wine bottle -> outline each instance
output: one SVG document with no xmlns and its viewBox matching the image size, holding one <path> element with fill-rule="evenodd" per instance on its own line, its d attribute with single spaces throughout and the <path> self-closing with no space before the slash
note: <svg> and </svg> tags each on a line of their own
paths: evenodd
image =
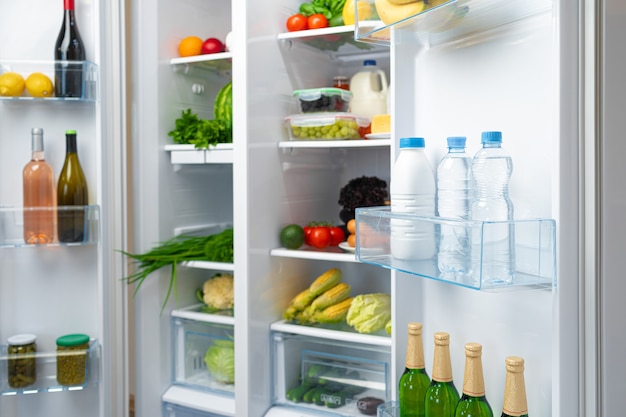
<svg viewBox="0 0 626 417">
<path fill-rule="evenodd" d="M 501 417 L 528 417 L 527 402 L 524 377 L 524 359 L 516 356 L 510 356 L 505 359 L 506 371 L 504 397 Z"/>
<path fill-rule="evenodd" d="M 58 239 L 62 242 L 81 242 L 85 240 L 86 233 L 85 210 L 88 203 L 88 192 L 87 183 L 77 153 L 77 138 L 76 131 L 69 129 L 66 133 L 66 154 L 63 166 L 59 176 L 57 188 L 58 216 Z"/>
<path fill-rule="evenodd" d="M 422 335 L 422 323 L 410 322 L 408 325 L 408 335 L 405 366 L 405 369 L 400 378 L 399 385 L 399 401 L 400 417 L 424 417 L 424 399 L 426 391 L 430 384 L 430 379 L 425 369 Z"/>
<path fill-rule="evenodd" d="M 52 168 L 46 161 L 44 155 L 43 128 L 33 128 L 31 132 L 32 138 L 32 154 L 31 159 L 23 169 L 23 186 L 24 242 L 30 244 L 42 244 L 54 242 L 55 237 L 55 215 L 56 198 L 54 187 L 54 173 Z"/>
<path fill-rule="evenodd" d="M 481 354 L 482 356 L 482 345 L 478 343 L 466 343 L 465 350 L 466 359 L 462 395 L 455 412 L 455 417 L 493 417 L 493 411 L 486 398 L 483 372 Z"/>
<path fill-rule="evenodd" d="M 433 364 L 432 381 L 425 394 L 425 417 L 454 417 L 454 413 L 459 399 L 459 394 L 453 382 L 453 378 L 449 347 L 450 337 L 448 333 L 444 332 L 436 332 L 434 335 L 435 344 Z"/>
<path fill-rule="evenodd" d="M 64 13 L 62 25 L 56 41 L 55 50 L 55 95 L 58 97 L 68 97 L 81 98 L 83 95 L 83 67 L 86 56 L 85 48 L 78 29 L 75 14 L 74 0 L 64 0 Z"/>
</svg>

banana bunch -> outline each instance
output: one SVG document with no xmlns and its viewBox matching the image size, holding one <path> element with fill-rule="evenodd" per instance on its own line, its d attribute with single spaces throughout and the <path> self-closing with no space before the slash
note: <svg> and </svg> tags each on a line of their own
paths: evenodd
<svg viewBox="0 0 626 417">
<path fill-rule="evenodd" d="M 427 8 L 434 7 L 449 0 L 375 0 L 376 9 L 381 20 L 387 25 L 389 25 L 420 13 Z"/>
<path fill-rule="evenodd" d="M 341 271 L 334 267 L 317 277 L 309 287 L 295 296 L 290 302 L 283 315 L 284 319 L 297 322 L 301 324 L 308 324 L 323 323 L 327 324 L 338 323 L 345 321 L 352 299 L 351 294 L 351 285 L 341 281 L 342 277 Z"/>
</svg>

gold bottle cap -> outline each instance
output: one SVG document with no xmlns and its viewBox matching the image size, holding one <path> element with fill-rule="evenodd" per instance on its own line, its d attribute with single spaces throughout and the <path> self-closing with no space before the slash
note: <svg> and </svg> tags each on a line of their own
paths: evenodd
<svg viewBox="0 0 626 417">
<path fill-rule="evenodd" d="M 479 343 L 473 342 L 469 342 L 465 344 L 465 350 L 466 356 L 473 357 L 480 357 L 482 354 L 482 345 Z"/>
<path fill-rule="evenodd" d="M 524 371 L 524 360 L 522 357 L 514 356 L 510 356 L 505 358 L 505 362 L 506 368 L 507 371 L 512 372 L 518 373 Z"/>
<path fill-rule="evenodd" d="M 408 325 L 408 333 L 411 335 L 421 335 L 422 333 L 422 323 L 416 322 L 409 322 Z"/>
<path fill-rule="evenodd" d="M 435 344 L 441 346 L 445 346 L 449 345 L 450 341 L 450 335 L 446 332 L 436 332 L 434 335 Z"/>
</svg>

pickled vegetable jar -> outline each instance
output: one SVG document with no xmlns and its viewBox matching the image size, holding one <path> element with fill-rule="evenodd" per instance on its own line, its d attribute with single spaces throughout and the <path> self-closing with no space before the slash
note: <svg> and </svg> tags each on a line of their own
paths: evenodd
<svg viewBox="0 0 626 417">
<path fill-rule="evenodd" d="M 57 382 L 62 385 L 81 385 L 85 383 L 87 371 L 87 353 L 89 345 L 89 336 L 82 334 L 70 334 L 60 337 L 56 340 L 57 348 Z"/>
<path fill-rule="evenodd" d="M 29 386 L 36 382 L 36 336 L 32 334 L 18 334 L 8 338 L 8 382 L 10 387 L 15 388 L 21 388 Z"/>
</svg>

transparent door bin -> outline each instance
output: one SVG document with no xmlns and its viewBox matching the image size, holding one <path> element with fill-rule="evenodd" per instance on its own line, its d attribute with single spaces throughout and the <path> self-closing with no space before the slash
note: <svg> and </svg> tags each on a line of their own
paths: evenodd
<svg viewBox="0 0 626 417">
<path fill-rule="evenodd" d="M 172 321 L 173 331 L 173 356 L 172 360 L 173 370 L 173 383 L 180 385 L 233 396 L 234 392 L 234 329 L 232 325 L 217 323 L 201 322 L 173 317 Z"/>
<path fill-rule="evenodd" d="M 99 382 L 100 346 L 93 338 L 89 343 L 89 347 L 85 350 L 76 350 L 65 352 L 50 351 L 46 352 L 37 352 L 33 354 L 36 365 L 36 378 L 33 384 L 18 388 L 10 387 L 8 378 L 9 367 L 16 365 L 15 360 L 24 359 L 24 355 L 17 358 L 8 354 L 8 348 L 5 344 L 0 347 L 0 395 L 11 395 L 30 394 L 46 392 L 80 391 L 91 385 L 95 385 Z M 82 382 L 74 385 L 62 385 L 57 380 L 57 362 L 62 355 L 64 360 L 69 358 L 73 363 L 80 359 L 81 365 L 71 372 L 85 373 L 84 378 L 80 378 Z"/>
<path fill-rule="evenodd" d="M 391 34 L 391 28 L 401 28 L 407 32 L 416 33 L 415 40 L 431 46 L 454 40 L 459 40 L 478 33 L 484 33 L 492 29 L 544 12 L 553 10 L 552 0 L 445 0 L 429 1 L 427 5 L 417 1 L 408 6 L 403 6 L 402 10 L 377 10 L 375 0 L 360 0 L 361 6 L 357 8 L 357 12 L 355 20 L 355 36 L 358 40 L 385 45 L 392 43 Z"/>
<path fill-rule="evenodd" d="M 389 401 L 379 406 L 377 412 L 377 417 L 400 417 L 400 409 L 399 405 L 397 401 Z"/>
<path fill-rule="evenodd" d="M 419 276 L 483 291 L 508 291 L 551 288 L 556 286 L 556 225 L 553 219 L 533 219 L 498 222 L 489 222 L 454 220 L 435 217 L 424 217 L 401 213 L 392 213 L 390 207 L 372 207 L 356 209 L 357 232 L 356 256 L 360 261 Z M 441 245 L 441 232 L 448 230 L 458 236 L 464 236 L 469 240 L 466 256 L 460 259 L 469 271 L 452 274 L 440 273 L 438 262 L 446 263 L 443 259 L 438 259 L 438 249 Z M 410 249 L 425 246 L 428 250 L 412 252 L 411 259 L 400 259 L 392 254 L 392 226 L 397 232 L 399 226 L 422 234 L 422 240 L 410 243 Z M 497 256 L 499 249 L 510 241 L 512 271 L 511 275 L 503 274 L 497 266 L 504 263 Z M 511 236 L 510 240 L 506 238 L 507 233 Z M 430 245 L 423 244 L 429 240 Z"/>
<path fill-rule="evenodd" d="M 56 97 L 53 92 L 52 96 L 40 97 L 34 97 L 29 94 L 26 89 L 20 96 L 14 97 L 0 96 L 0 100 L 19 101 L 41 101 L 52 102 L 59 101 L 92 102 L 96 100 L 97 92 L 97 67 L 93 62 L 87 61 L 10 61 L 0 61 L 0 74 L 7 72 L 15 72 L 21 75 L 25 81 L 29 75 L 36 72 L 41 73 L 48 77 L 54 86 L 55 80 L 55 65 L 65 66 L 69 73 L 77 74 L 82 77 L 82 93 L 81 97 Z"/>
<path fill-rule="evenodd" d="M 97 243 L 99 238 L 99 206 L 61 206 L 50 208 L 31 208 L 0 206 L 0 247 L 24 247 L 53 246 L 77 246 Z M 82 238 L 78 241 L 72 242 L 59 242 L 56 235 L 56 227 L 59 219 L 66 215 L 70 215 L 78 219 L 83 228 Z M 26 243 L 24 233 L 25 220 L 34 224 L 43 224 L 45 229 L 53 229 L 51 240 L 46 243 Z M 48 227 L 44 225 L 53 225 Z"/>
<path fill-rule="evenodd" d="M 390 393 L 390 383 L 389 366 L 391 358 L 390 349 L 378 346 L 362 345 L 281 333 L 273 333 L 273 370 L 274 374 L 273 388 L 274 405 L 278 405 L 340 416 L 355 416 L 364 414 L 358 407 L 367 403 L 374 412 L 377 405 L 388 400 Z"/>
</svg>

